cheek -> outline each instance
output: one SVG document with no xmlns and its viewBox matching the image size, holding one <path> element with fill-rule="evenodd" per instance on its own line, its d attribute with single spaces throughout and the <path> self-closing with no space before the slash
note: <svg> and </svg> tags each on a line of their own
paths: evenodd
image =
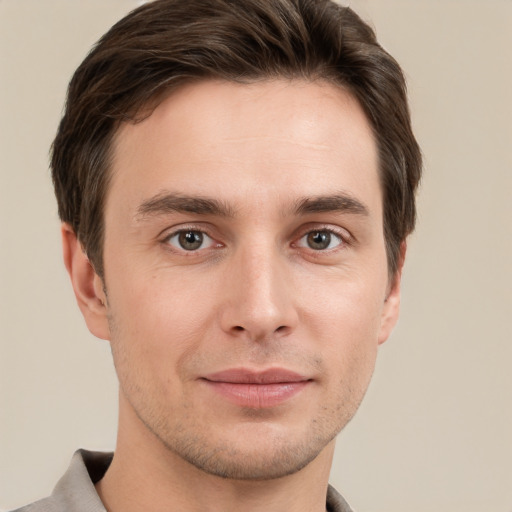
<svg viewBox="0 0 512 512">
<path fill-rule="evenodd" d="M 307 301 L 303 301 L 303 328 L 308 330 L 308 337 L 317 344 L 321 343 L 324 360 L 331 369 L 333 379 L 342 381 L 358 388 L 366 388 L 375 364 L 385 292 L 385 279 L 377 286 L 378 280 L 366 279 L 337 279 L 333 278 L 328 281 L 330 285 L 321 291 L 310 283 Z"/>
<path fill-rule="evenodd" d="M 349 343 L 351 339 L 366 340 L 370 344 L 376 342 L 385 299 L 386 279 L 374 276 L 368 271 L 366 275 L 349 275 L 345 273 L 327 275 L 309 279 L 304 288 L 300 293 L 301 309 L 306 323 L 317 329 L 328 333 L 336 339 Z"/>
<path fill-rule="evenodd" d="M 214 321 L 213 296 L 204 292 L 210 288 L 198 283 L 184 283 L 165 275 L 154 276 L 148 275 L 137 279 L 125 280 L 117 287 L 113 282 L 109 289 L 109 301 L 111 305 L 112 343 L 114 355 L 118 354 L 120 361 L 129 361 L 131 366 L 137 365 L 141 372 L 154 374 L 155 379 L 158 375 L 169 379 L 175 370 L 185 366 L 179 363 L 198 350 L 202 340 L 208 339 L 207 331 Z M 188 290 L 181 294 L 180 290 Z"/>
</svg>

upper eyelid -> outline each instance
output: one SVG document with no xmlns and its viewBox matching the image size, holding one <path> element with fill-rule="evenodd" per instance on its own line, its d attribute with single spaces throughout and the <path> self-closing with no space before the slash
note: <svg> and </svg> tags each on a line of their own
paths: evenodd
<svg viewBox="0 0 512 512">
<path fill-rule="evenodd" d="M 301 238 L 309 233 L 317 231 L 326 231 L 334 234 L 338 236 L 346 243 L 352 243 L 355 239 L 351 232 L 344 228 L 326 224 L 317 224 L 315 225 L 308 225 L 301 228 L 296 235 L 296 240 Z"/>
<path fill-rule="evenodd" d="M 292 244 L 302 238 L 309 233 L 316 231 L 326 231 L 334 234 L 340 237 L 345 244 L 350 244 L 357 241 L 350 231 L 345 228 L 338 226 L 334 226 L 331 224 L 311 222 L 295 230 L 295 232 L 291 237 Z M 215 230 L 207 224 L 201 223 L 186 223 L 186 224 L 164 228 L 157 236 L 162 242 L 184 231 L 197 231 L 203 233 L 215 241 L 220 237 L 214 233 Z"/>
<path fill-rule="evenodd" d="M 200 232 L 205 234 L 211 238 L 215 238 L 212 233 L 212 229 L 209 229 L 208 226 L 194 224 L 193 222 L 189 224 L 184 224 L 179 226 L 167 227 L 159 232 L 156 238 L 164 240 L 168 239 L 175 235 L 185 231 L 195 231 Z"/>
</svg>

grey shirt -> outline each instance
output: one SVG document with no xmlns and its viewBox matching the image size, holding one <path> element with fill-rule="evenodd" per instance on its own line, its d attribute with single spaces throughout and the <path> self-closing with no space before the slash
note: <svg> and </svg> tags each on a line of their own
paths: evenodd
<svg viewBox="0 0 512 512">
<path fill-rule="evenodd" d="M 74 455 L 67 471 L 59 481 L 50 496 L 18 509 L 12 512 L 107 512 L 95 489 L 95 485 L 103 476 L 111 463 L 113 455 L 112 453 L 94 452 L 79 449 Z M 352 510 L 343 498 L 333 487 L 329 486 L 327 495 L 326 510 L 330 512 L 352 512 Z"/>
</svg>

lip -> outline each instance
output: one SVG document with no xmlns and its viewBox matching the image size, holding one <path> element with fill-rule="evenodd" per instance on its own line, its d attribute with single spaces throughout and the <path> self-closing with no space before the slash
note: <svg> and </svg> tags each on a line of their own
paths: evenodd
<svg viewBox="0 0 512 512">
<path fill-rule="evenodd" d="M 234 368 L 205 376 L 201 380 L 212 390 L 235 405 L 256 409 L 276 406 L 285 402 L 302 391 L 313 380 L 309 378 L 292 371 L 280 368 L 273 368 L 260 371 L 255 371 L 243 368 Z"/>
</svg>

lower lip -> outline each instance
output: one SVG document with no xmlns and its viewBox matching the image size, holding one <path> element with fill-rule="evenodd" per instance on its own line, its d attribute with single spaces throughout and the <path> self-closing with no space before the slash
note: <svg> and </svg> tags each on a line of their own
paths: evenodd
<svg viewBox="0 0 512 512">
<path fill-rule="evenodd" d="M 279 405 L 290 399 L 304 389 L 311 381 L 304 381 L 279 383 L 259 384 L 255 384 L 220 382 L 205 380 L 209 387 L 225 398 L 229 401 L 239 406 L 251 408 L 266 408 Z"/>
</svg>

